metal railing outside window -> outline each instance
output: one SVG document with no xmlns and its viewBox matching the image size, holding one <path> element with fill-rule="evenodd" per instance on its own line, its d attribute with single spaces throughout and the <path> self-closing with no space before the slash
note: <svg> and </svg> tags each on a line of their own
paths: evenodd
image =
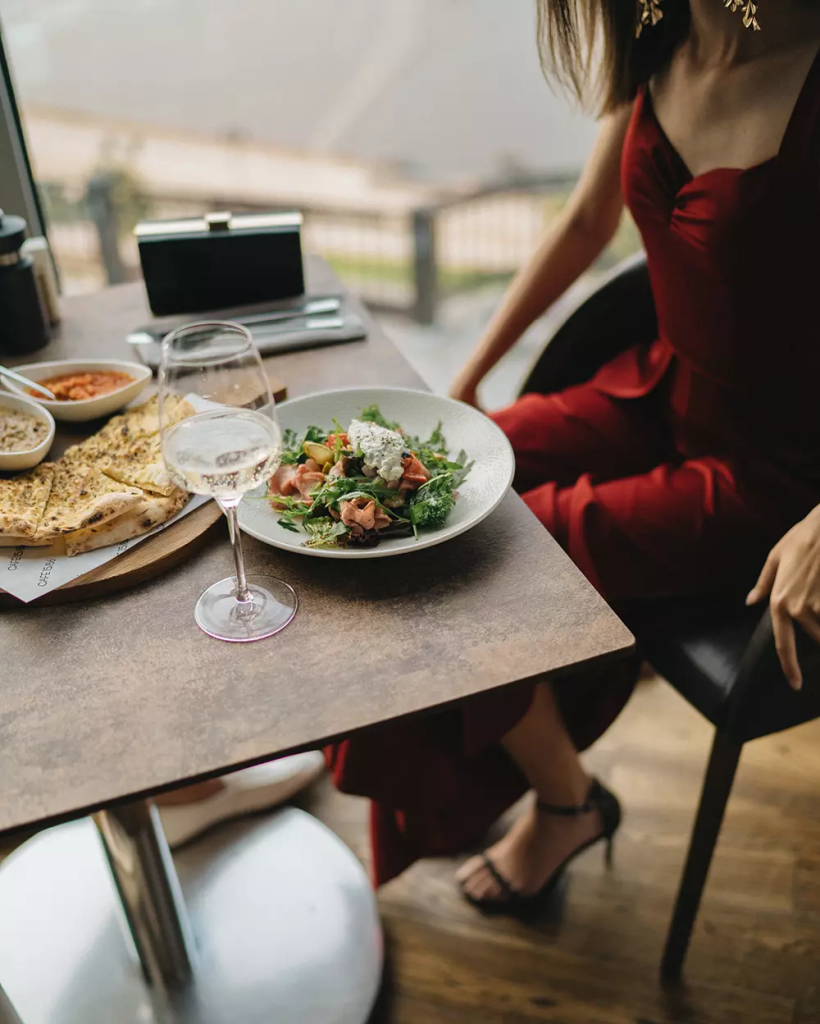
<svg viewBox="0 0 820 1024">
<path fill-rule="evenodd" d="M 138 219 L 204 215 L 208 210 L 228 208 L 235 212 L 280 209 L 275 180 L 288 155 L 241 139 L 206 140 L 165 134 L 149 127 L 52 115 L 27 109 L 33 152 L 46 153 L 47 169 L 35 188 L 8 62 L 0 37 L 0 207 L 27 217 L 32 234 L 42 233 L 48 221 L 49 239 L 67 291 L 86 291 L 141 277 L 132 230 Z M 382 181 L 375 169 L 331 157 L 325 164 L 305 162 L 304 173 L 320 185 L 332 176 L 336 191 L 303 185 L 304 201 L 297 204 L 304 216 L 304 249 L 325 256 L 343 280 L 377 312 L 397 313 L 423 324 L 436 323 L 442 304 L 457 296 L 503 286 L 534 251 L 570 193 L 577 175 L 527 175 L 511 172 L 477 188 L 439 187 L 398 178 Z M 602 261 L 602 267 L 640 248 L 637 234 L 628 219 Z M 179 170 L 193 166 L 208 170 L 193 181 Z M 56 138 L 70 159 L 56 158 L 50 144 Z"/>
</svg>

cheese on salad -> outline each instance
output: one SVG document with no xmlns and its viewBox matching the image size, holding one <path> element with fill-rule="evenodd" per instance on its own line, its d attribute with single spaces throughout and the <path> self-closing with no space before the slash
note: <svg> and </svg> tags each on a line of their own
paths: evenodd
<svg viewBox="0 0 820 1024">
<path fill-rule="evenodd" d="M 384 428 L 373 423 L 354 419 L 349 426 L 347 434 L 355 450 L 361 451 L 364 465 L 375 470 L 377 475 L 387 482 L 397 481 L 403 474 L 402 459 L 405 449 L 405 439 L 395 431 Z"/>
</svg>

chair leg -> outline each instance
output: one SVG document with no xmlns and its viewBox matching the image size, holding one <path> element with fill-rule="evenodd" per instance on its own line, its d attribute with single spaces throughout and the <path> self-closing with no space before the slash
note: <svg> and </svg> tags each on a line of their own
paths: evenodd
<svg viewBox="0 0 820 1024">
<path fill-rule="evenodd" d="M 717 731 L 714 740 L 701 794 L 700 802 L 663 956 L 661 975 L 664 982 L 676 982 L 680 976 L 715 848 L 733 783 L 742 748 L 742 744 Z"/>
</svg>

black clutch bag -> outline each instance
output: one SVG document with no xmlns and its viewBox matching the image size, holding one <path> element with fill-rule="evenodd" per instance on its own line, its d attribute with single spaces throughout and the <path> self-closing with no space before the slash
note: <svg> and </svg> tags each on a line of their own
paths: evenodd
<svg viewBox="0 0 820 1024">
<path fill-rule="evenodd" d="M 142 222 L 135 228 L 141 264 L 151 311 L 156 316 L 194 313 L 294 298 L 305 293 L 301 241 L 302 216 L 298 213 L 248 214 L 213 213 L 199 219 Z"/>
</svg>

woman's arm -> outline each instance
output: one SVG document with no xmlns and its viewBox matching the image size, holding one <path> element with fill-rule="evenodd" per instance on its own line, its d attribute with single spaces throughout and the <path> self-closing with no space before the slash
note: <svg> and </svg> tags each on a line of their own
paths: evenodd
<svg viewBox="0 0 820 1024">
<path fill-rule="evenodd" d="M 623 142 L 632 108 L 628 105 L 604 118 L 598 138 L 581 178 L 549 234 L 528 264 L 516 275 L 500 307 L 493 317 L 476 349 L 451 387 L 451 396 L 477 406 L 476 391 L 482 379 L 509 350 L 523 333 L 592 263 L 608 244 L 618 227 L 623 207 L 620 179 L 620 164 Z"/>
<path fill-rule="evenodd" d="M 792 528 L 771 551 L 755 586 L 747 598 L 747 604 L 753 604 L 769 594 L 771 614 L 776 647 L 786 678 L 795 690 L 802 687 L 802 675 L 797 657 L 794 622 L 798 622 L 810 636 L 820 643 L 820 504 L 807 517 Z"/>
</svg>

